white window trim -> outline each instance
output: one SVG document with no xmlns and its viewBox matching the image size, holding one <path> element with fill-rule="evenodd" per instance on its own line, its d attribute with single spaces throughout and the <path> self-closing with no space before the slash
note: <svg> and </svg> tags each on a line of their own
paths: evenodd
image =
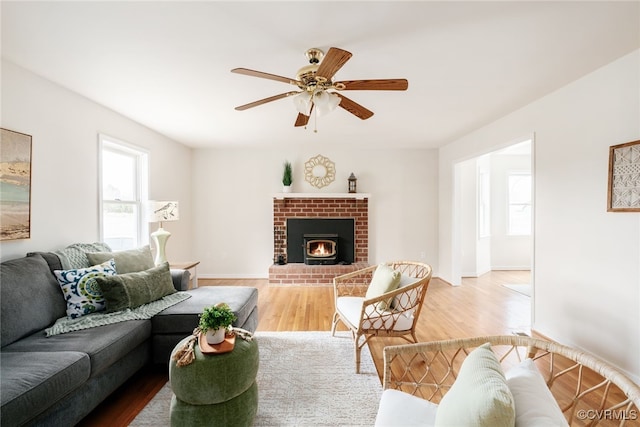
<svg viewBox="0 0 640 427">
<path fill-rule="evenodd" d="M 532 236 L 533 230 L 533 210 L 531 213 L 531 229 L 529 233 L 511 233 L 511 223 L 510 206 L 512 205 L 510 201 L 509 177 L 516 175 L 525 175 L 530 177 L 531 181 L 531 201 L 529 202 L 529 206 L 531 210 L 533 209 L 533 173 L 529 170 L 507 170 L 506 185 L 506 235 L 512 237 Z"/>
<path fill-rule="evenodd" d="M 103 226 L 103 206 L 104 208 L 102 169 L 103 160 L 102 155 L 104 149 L 136 156 L 137 161 L 136 170 L 137 174 L 136 179 L 136 200 L 130 203 L 137 205 L 138 219 L 138 234 L 137 239 L 141 246 L 149 243 L 149 224 L 146 220 L 145 208 L 144 204 L 148 200 L 149 178 L 149 159 L 150 155 L 149 150 L 104 134 L 98 134 L 98 201 L 99 205 L 98 210 L 99 219 L 98 222 L 100 241 L 104 241 Z M 126 201 L 121 201 L 118 203 L 129 203 Z"/>
</svg>

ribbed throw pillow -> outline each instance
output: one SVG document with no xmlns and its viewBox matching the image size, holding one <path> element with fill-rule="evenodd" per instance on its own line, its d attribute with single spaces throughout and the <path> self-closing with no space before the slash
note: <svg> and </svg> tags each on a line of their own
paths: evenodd
<svg viewBox="0 0 640 427">
<path fill-rule="evenodd" d="M 120 311 L 129 308 L 134 308 L 139 306 L 159 299 L 176 291 L 173 285 L 168 262 L 157 267 L 141 272 L 128 273 L 107 277 L 101 277 L 95 278 L 98 284 L 106 301 L 106 312 Z"/>
<path fill-rule="evenodd" d="M 486 343 L 472 351 L 464 360 L 454 384 L 441 400 L 436 415 L 435 427 L 515 427 L 515 405 L 513 396 L 507 385 L 500 363 L 488 343 Z"/>
</svg>

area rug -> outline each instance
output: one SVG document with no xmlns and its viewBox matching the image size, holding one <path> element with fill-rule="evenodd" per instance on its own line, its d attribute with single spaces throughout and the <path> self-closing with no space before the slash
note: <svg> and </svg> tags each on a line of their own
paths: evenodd
<svg viewBox="0 0 640 427">
<path fill-rule="evenodd" d="M 360 374 L 355 373 L 354 344 L 349 332 L 337 332 L 335 338 L 324 332 L 257 332 L 256 337 L 259 347 L 260 363 L 257 378 L 259 393 L 258 411 L 253 426 L 370 426 L 374 424 L 382 388 L 379 378 L 367 346 L 362 349 Z M 170 426 L 169 410 L 172 393 L 168 382 L 132 422 L 131 426 Z"/>
<path fill-rule="evenodd" d="M 531 284 L 503 284 L 502 286 L 517 292 L 524 295 L 531 297 L 532 293 L 532 289 Z"/>
</svg>

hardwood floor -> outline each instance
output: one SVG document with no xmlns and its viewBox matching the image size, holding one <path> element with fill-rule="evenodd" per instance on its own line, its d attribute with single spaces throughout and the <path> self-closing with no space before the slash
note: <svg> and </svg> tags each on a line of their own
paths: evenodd
<svg viewBox="0 0 640 427">
<path fill-rule="evenodd" d="M 510 334 L 514 332 L 530 333 L 531 310 L 529 297 L 503 287 L 502 283 L 528 283 L 530 279 L 529 271 L 494 271 L 477 278 L 463 279 L 461 286 L 454 287 L 436 278 L 431 281 L 420 319 L 417 334 L 419 341 L 426 341 L 494 334 Z M 199 286 L 233 285 L 238 286 L 253 286 L 259 289 L 259 331 L 330 331 L 334 307 L 332 287 L 283 287 L 269 286 L 266 279 L 199 279 Z M 80 423 L 81 426 L 127 426 L 138 413 L 168 380 L 168 373 L 163 369 L 149 367 L 141 371 L 124 385 Z M 382 350 L 383 346 L 404 343 L 400 338 L 374 338 L 370 343 L 370 349 L 379 373 L 382 372 Z"/>
</svg>

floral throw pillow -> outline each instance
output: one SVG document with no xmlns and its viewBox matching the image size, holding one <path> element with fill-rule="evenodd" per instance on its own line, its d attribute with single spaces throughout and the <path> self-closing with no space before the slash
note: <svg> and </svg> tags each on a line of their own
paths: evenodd
<svg viewBox="0 0 640 427">
<path fill-rule="evenodd" d="M 103 263 L 86 268 L 67 270 L 55 270 L 54 273 L 62 290 L 67 304 L 67 316 L 70 318 L 78 318 L 85 315 L 104 310 L 106 306 L 104 297 L 98 284 L 95 277 L 110 276 L 116 275 L 115 262 L 113 258 Z"/>
</svg>

